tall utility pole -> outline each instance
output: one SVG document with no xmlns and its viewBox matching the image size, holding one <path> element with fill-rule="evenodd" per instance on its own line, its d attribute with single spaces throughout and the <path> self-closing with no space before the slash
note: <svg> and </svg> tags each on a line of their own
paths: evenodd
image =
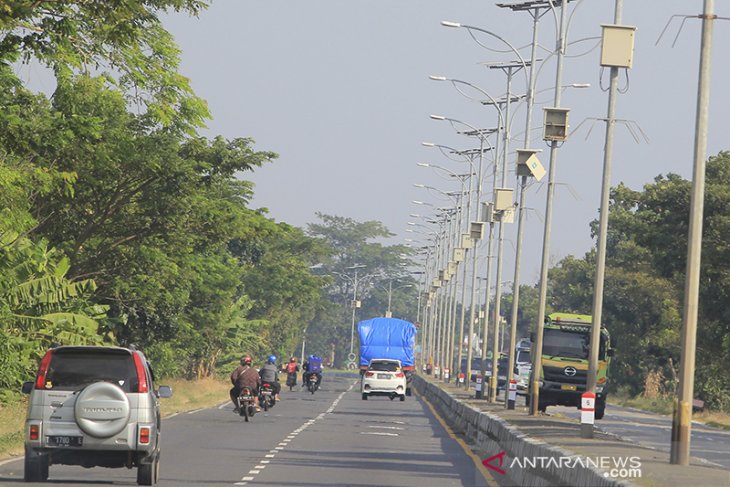
<svg viewBox="0 0 730 487">
<path fill-rule="evenodd" d="M 532 377 L 530 407 L 530 414 L 534 416 L 538 415 L 539 401 L 539 382 L 542 366 L 542 352 L 544 325 L 544 319 L 546 304 L 549 257 L 553 202 L 558 144 L 554 139 L 551 144 L 544 231 L 541 269 L 539 285 L 539 298 L 536 329 L 536 339 L 532 349 Z M 563 63 L 566 46 L 567 18 L 567 1 L 561 4 L 560 29 L 557 44 L 557 63 L 554 99 L 554 108 L 560 107 Z"/>
<path fill-rule="evenodd" d="M 693 183 L 691 196 L 686 278 L 685 282 L 679 393 L 673 420 L 671 453 L 670 460 L 672 464 L 689 465 L 691 426 L 691 410 L 693 397 L 699 288 L 703 219 L 706 151 L 708 126 L 712 38 L 713 20 L 717 17 L 714 13 L 714 0 L 704 0 L 704 11 L 702 15 L 702 33 L 698 88 L 694 153 Z"/>
<path fill-rule="evenodd" d="M 500 329 L 501 286 L 505 219 L 506 210 L 500 213 L 498 240 L 496 280 L 493 331 L 492 375 L 490 378 L 489 401 L 496 401 L 498 386 L 498 363 L 500 351 L 500 345 L 499 341 Z M 510 118 L 512 78 L 515 70 L 527 69 L 527 63 L 521 62 L 490 66 L 490 68 L 498 68 L 503 70 L 507 76 L 507 88 L 504 114 L 503 147 L 501 173 L 501 187 L 505 189 L 507 182 L 507 164 L 510 136 Z"/>
<path fill-rule="evenodd" d="M 605 272 L 607 234 L 609 215 L 609 202 L 610 192 L 614 131 L 616 123 L 615 115 L 618 86 L 619 65 L 610 67 L 610 78 L 605 140 L 601 198 L 598 235 L 597 242 L 596 270 L 592 308 L 592 319 L 589 364 L 586 391 L 596 393 L 601 330 Z M 615 0 L 615 6 L 614 25 L 619 26 L 621 22 L 623 4 L 623 0 Z M 604 50 L 609 47 L 604 45 Z"/>
<path fill-rule="evenodd" d="M 510 326 L 510 335 L 509 356 L 506 387 L 508 392 L 514 374 L 516 341 L 520 291 L 520 271 L 522 244 L 524 229 L 525 203 L 526 199 L 525 192 L 527 184 L 527 176 L 521 176 L 519 187 L 518 219 L 512 297 L 512 308 Z M 526 96 L 526 105 L 525 130 L 523 148 L 528 149 L 530 145 L 530 139 L 532 127 L 532 113 L 534 101 L 534 94 L 536 79 L 536 72 L 533 65 L 537 62 L 536 55 L 539 21 L 542 9 L 544 13 L 548 7 L 539 5 L 532 8 L 530 1 L 522 4 L 498 4 L 499 7 L 508 7 L 514 10 L 527 10 L 533 18 L 533 29 L 529 73 L 529 79 Z M 505 404 L 509 409 L 514 409 L 514 402 L 509 402 L 509 393 L 505 397 Z"/>
</svg>

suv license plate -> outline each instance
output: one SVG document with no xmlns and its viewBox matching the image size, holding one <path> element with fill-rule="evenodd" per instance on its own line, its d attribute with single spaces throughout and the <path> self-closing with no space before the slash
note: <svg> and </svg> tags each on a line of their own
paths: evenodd
<svg viewBox="0 0 730 487">
<path fill-rule="evenodd" d="M 377 377 L 379 379 L 390 379 L 390 374 L 378 374 Z"/>
<path fill-rule="evenodd" d="M 79 436 L 48 436 L 48 441 L 49 445 L 55 446 L 66 447 L 81 447 L 83 442 L 83 437 Z"/>
<path fill-rule="evenodd" d="M 577 386 L 575 385 L 574 385 L 565 384 L 561 385 L 561 390 L 577 391 Z"/>
</svg>

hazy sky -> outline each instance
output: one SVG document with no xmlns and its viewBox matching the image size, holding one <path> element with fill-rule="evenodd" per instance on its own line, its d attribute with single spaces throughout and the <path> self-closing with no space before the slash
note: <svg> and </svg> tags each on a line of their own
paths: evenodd
<svg viewBox="0 0 730 487">
<path fill-rule="evenodd" d="M 244 176 L 256 183 L 253 207 L 267 207 L 271 218 L 302 227 L 316 220 L 315 212 L 383 222 L 401 243 L 415 234 L 405 232 L 410 213 L 428 214 L 428 208 L 410 203 L 415 199 L 448 206 L 440 195 L 412 186 L 420 182 L 449 191 L 458 189 L 458 183 L 442 173 L 415 165 L 421 162 L 438 164 L 458 173 L 467 171 L 469 165 L 448 160 L 436 150 L 420 145 L 425 140 L 462 149 L 477 147 L 478 141 L 456 133 L 448 123 L 431 120 L 428 114 L 442 114 L 483 128 L 497 125 L 496 109 L 464 98 L 450 84 L 429 80 L 429 74 L 442 75 L 474 83 L 496 98 L 507 92 L 504 72 L 487 68 L 481 63 L 511 60 L 516 56 L 486 49 L 473 40 L 466 30 L 442 27 L 442 19 L 480 27 L 506 38 L 529 60 L 532 25 L 531 15 L 496 7 L 494 2 L 442 0 L 336 1 L 272 1 L 217 0 L 198 20 L 175 14 L 166 21 L 182 49 L 182 72 L 191 78 L 197 93 L 209 102 L 213 116 L 206 134 L 254 138 L 256 149 L 277 151 L 279 160 Z M 637 144 L 624 126 L 617 127 L 612 182 L 639 189 L 658 175 L 672 172 L 691 177 L 701 21 L 688 18 L 675 46 L 671 47 L 682 19 L 675 19 L 658 45 L 654 45 L 672 15 L 698 15 L 702 9 L 702 0 L 624 0 L 623 24 L 637 26 L 633 70 L 621 71 L 617 118 L 635 121 L 651 141 Z M 560 106 L 570 108 L 571 130 L 580 127 L 560 149 L 557 160 L 555 205 L 551 247 L 552 264 L 569 253 L 580 257 L 593 246 L 588 223 L 598 215 L 605 124 L 587 119 L 606 116 L 608 73 L 600 70 L 598 40 L 575 42 L 600 35 L 602 23 L 613 23 L 614 0 L 583 0 L 570 3 L 571 19 L 563 84 L 590 83 L 589 89 L 565 89 Z M 708 155 L 728 148 L 725 112 L 730 108 L 726 88 L 730 83 L 726 59 L 730 36 L 730 22 L 716 21 Z M 555 77 L 555 18 L 548 12 L 539 23 L 540 58 L 549 59 L 540 70 L 533 128 L 531 147 L 543 149 L 541 159 L 547 168 L 549 148 L 541 139 L 542 106 L 552 106 Z M 529 188 L 522 283 L 535 283 L 539 275 L 547 185 L 535 184 Z M 507 228 L 505 280 L 512 279 L 516 224 Z M 522 147 L 525 108 L 523 103 L 513 121 L 511 149 Z M 522 95 L 526 90 L 524 74 L 516 74 L 511 92 Z M 489 47 L 504 51 L 504 46 L 487 35 L 477 37 Z M 730 5 L 716 1 L 716 14 L 730 17 Z M 514 155 L 510 155 L 508 183 L 515 187 Z"/>
</svg>

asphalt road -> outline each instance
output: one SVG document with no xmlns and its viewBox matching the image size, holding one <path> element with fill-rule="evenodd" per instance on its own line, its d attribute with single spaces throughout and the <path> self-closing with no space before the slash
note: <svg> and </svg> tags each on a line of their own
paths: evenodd
<svg viewBox="0 0 730 487">
<path fill-rule="evenodd" d="M 670 452 L 671 426 L 671 417 L 654 414 L 609 404 L 606 409 L 606 413 L 603 419 L 595 421 L 595 425 L 605 431 L 661 451 Z M 709 427 L 696 422 L 692 422 L 691 455 L 721 465 L 726 468 L 730 468 L 730 431 Z M 558 407 L 549 407 L 547 412 L 551 414 L 559 413 L 569 417 L 580 419 L 580 413 L 576 408 Z"/>
<path fill-rule="evenodd" d="M 361 401 L 358 379 L 325 376 L 322 389 L 313 395 L 299 390 L 282 392 L 282 401 L 268 413 L 259 413 L 248 423 L 233 413 L 231 404 L 177 415 L 164 420 L 162 434 L 161 486 L 224 486 L 228 485 L 317 487 L 326 486 L 377 487 L 384 486 L 476 486 L 498 485 L 492 478 L 488 482 L 478 465 L 481 460 L 462 447 L 463 443 L 446 430 L 424 402 L 414 395 L 403 402 L 382 397 Z M 48 484 L 60 486 L 119 485 L 136 485 L 136 470 L 74 467 L 55 465 L 51 467 Z M 22 482 L 23 461 L 0 463 L 0 485 L 15 485 Z"/>
</svg>

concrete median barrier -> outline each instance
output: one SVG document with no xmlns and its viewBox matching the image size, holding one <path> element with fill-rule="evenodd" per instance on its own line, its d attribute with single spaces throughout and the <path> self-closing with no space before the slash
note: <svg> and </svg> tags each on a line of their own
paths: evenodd
<svg viewBox="0 0 730 487">
<path fill-rule="evenodd" d="M 534 466 L 523 463 L 519 468 L 504 469 L 515 485 L 538 487 L 552 485 L 610 487 L 635 485 L 627 481 L 606 477 L 605 472 L 587 465 L 582 467 L 581 462 L 571 462 L 570 468 L 565 466 L 566 459 L 574 459 L 579 458 L 574 453 L 529 437 L 500 417 L 474 408 L 435 385 L 416 375 L 413 381 L 416 390 L 429 401 L 453 430 L 461 434 L 481 452 L 504 451 L 504 467 L 514 460 L 521 459 L 539 459 L 539 464 Z"/>
</svg>

